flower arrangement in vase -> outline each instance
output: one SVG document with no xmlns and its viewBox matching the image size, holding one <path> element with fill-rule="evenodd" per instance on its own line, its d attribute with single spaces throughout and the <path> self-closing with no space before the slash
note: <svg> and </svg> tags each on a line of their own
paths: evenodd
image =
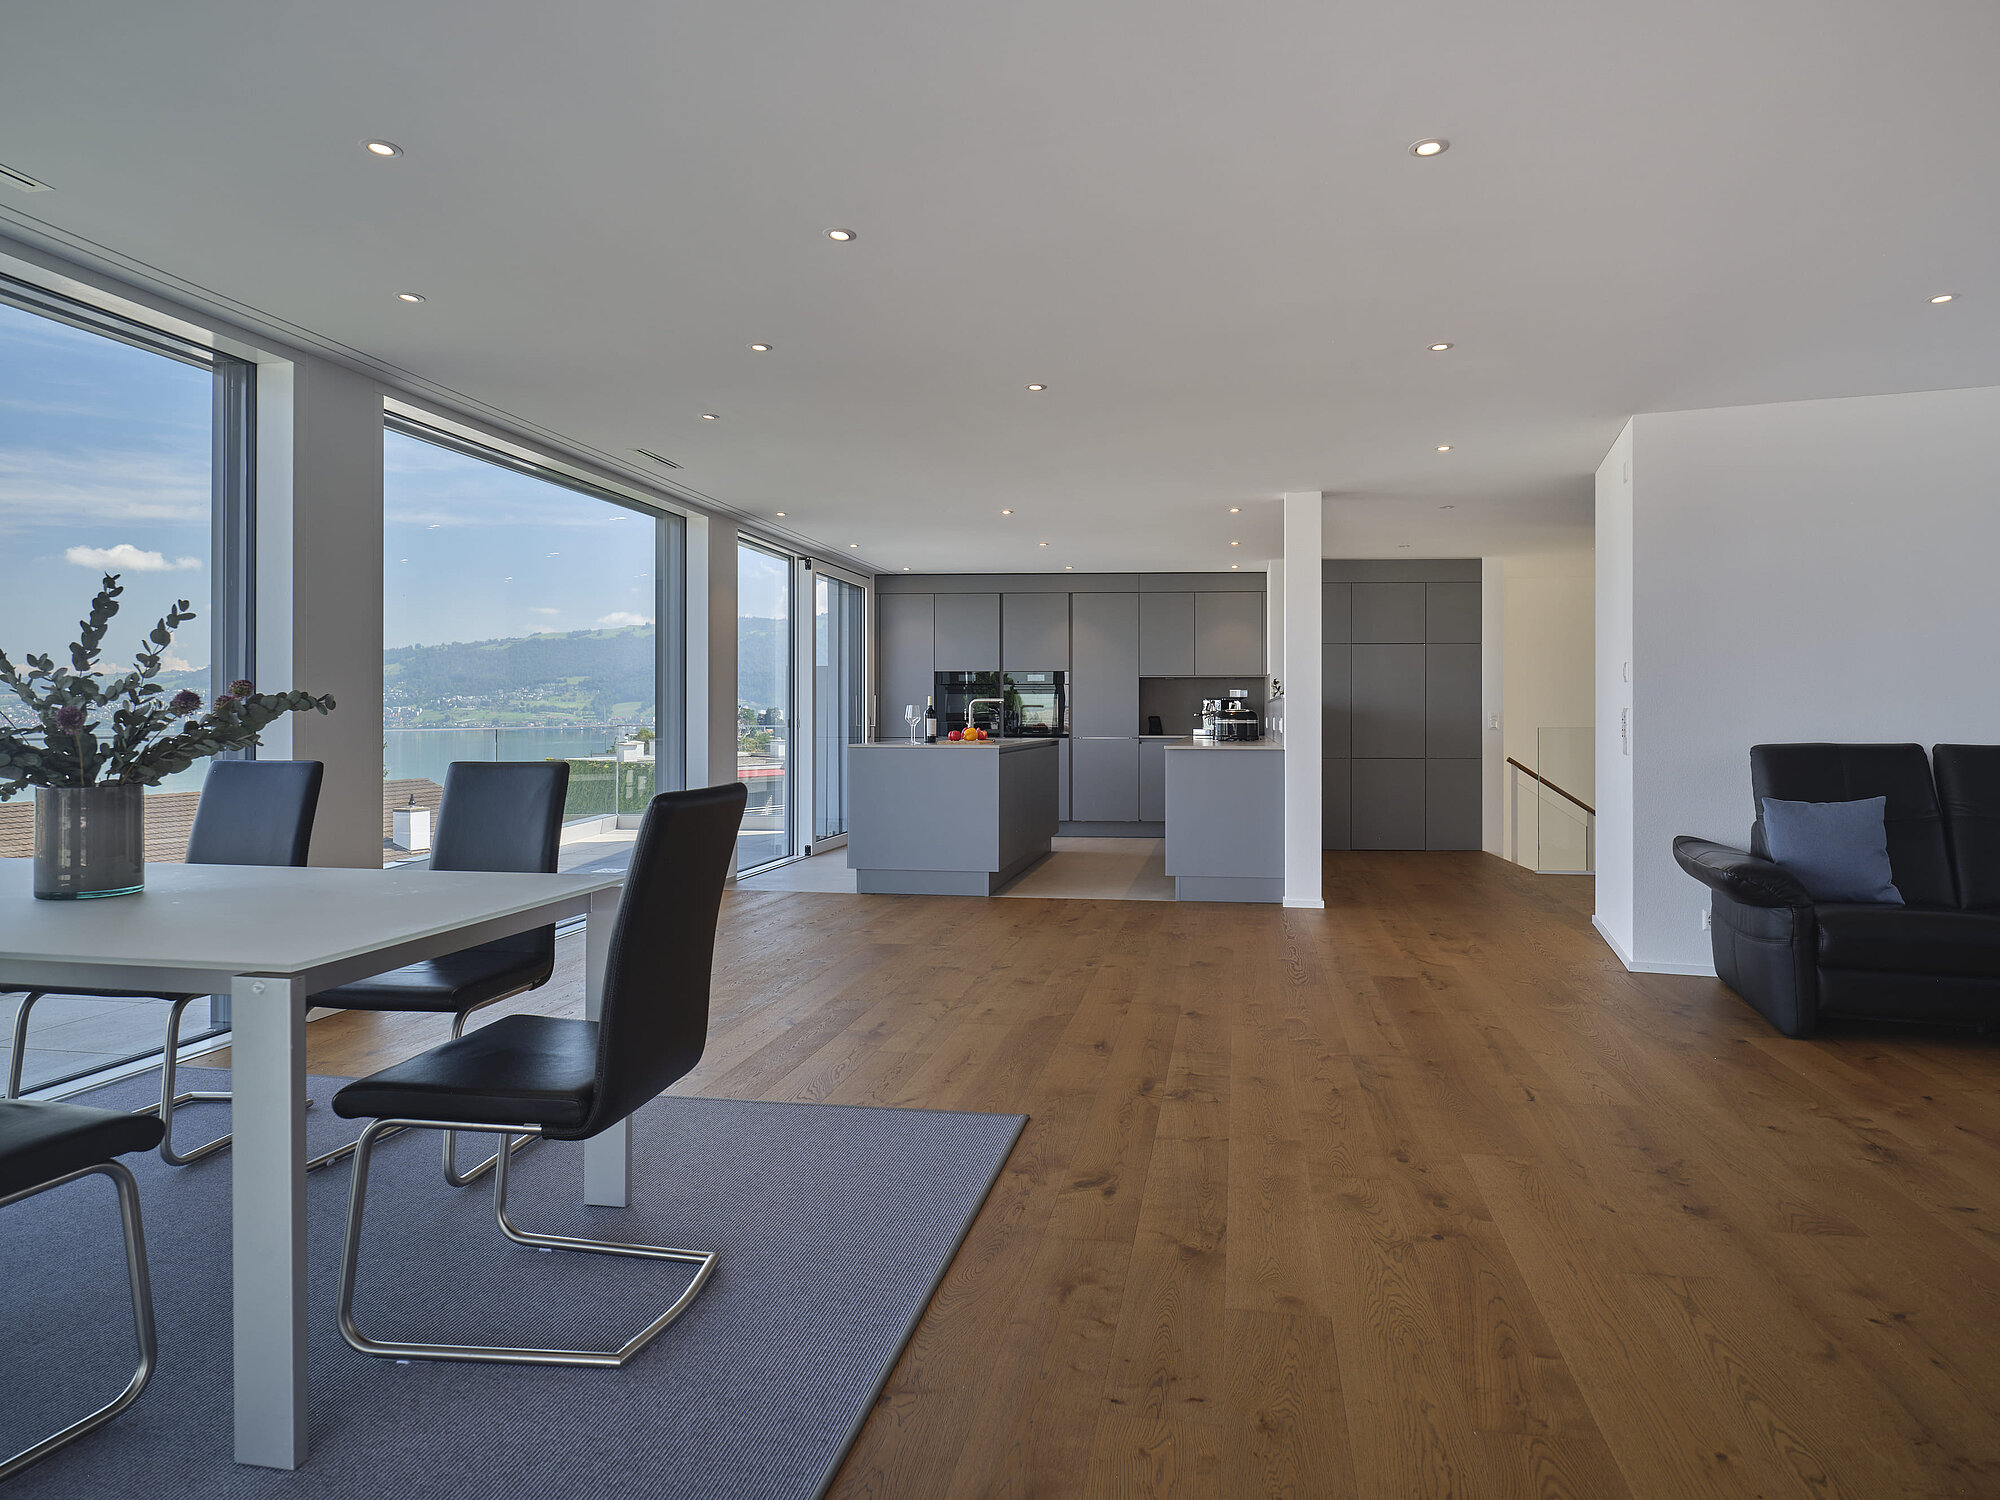
<svg viewBox="0 0 2000 1500">
<path fill-rule="evenodd" d="M 238 680 L 206 707 L 201 695 L 187 688 L 169 697 L 156 678 L 175 630 L 196 616 L 179 600 L 152 629 L 131 670 L 110 676 L 100 669 L 103 641 L 123 591 L 117 574 L 106 574 L 64 668 L 47 655 L 25 655 L 23 671 L 0 651 L 0 681 L 27 707 L 31 723 L 0 709 L 0 802 L 31 786 L 36 790 L 35 896 L 62 899 L 131 894 L 143 889 L 143 789 L 210 756 L 258 745 L 261 730 L 286 713 L 312 709 L 324 714 L 335 706 L 331 697 L 303 692 L 258 693 L 250 681 Z"/>
</svg>

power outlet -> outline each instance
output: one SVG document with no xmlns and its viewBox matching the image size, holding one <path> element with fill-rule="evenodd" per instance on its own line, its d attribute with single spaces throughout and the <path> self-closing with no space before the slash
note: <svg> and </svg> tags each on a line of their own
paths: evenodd
<svg viewBox="0 0 2000 1500">
<path fill-rule="evenodd" d="M 1704 909 L 1701 914 L 1701 929 L 1708 932 L 1712 927 L 1712 910 Z"/>
</svg>

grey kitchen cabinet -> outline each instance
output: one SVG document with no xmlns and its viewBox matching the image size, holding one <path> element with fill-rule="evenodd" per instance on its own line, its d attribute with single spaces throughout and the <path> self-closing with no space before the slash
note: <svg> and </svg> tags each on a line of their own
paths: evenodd
<svg viewBox="0 0 2000 1500">
<path fill-rule="evenodd" d="M 1067 671 L 1070 666 L 1069 594 L 1065 593 L 1006 593 L 1001 598 L 1001 670 L 1022 672 Z"/>
<path fill-rule="evenodd" d="M 1352 592 L 1352 642 L 1359 644 L 1422 643 L 1425 639 L 1426 584 L 1419 582 L 1356 582 L 1350 585 Z"/>
<path fill-rule="evenodd" d="M 998 671 L 1001 657 L 999 593 L 937 593 L 932 596 L 934 609 L 933 640 L 933 671 Z"/>
<path fill-rule="evenodd" d="M 1345 760 L 1350 754 L 1352 715 L 1352 646 L 1337 643 L 1322 645 L 1322 754 L 1324 758 Z"/>
<path fill-rule="evenodd" d="M 1350 762 L 1345 758 L 1328 757 L 1323 759 L 1322 848 L 1332 850 L 1346 850 L 1352 847 L 1349 824 L 1351 802 L 1350 779 Z"/>
<path fill-rule="evenodd" d="M 1354 644 L 1351 650 L 1350 705 L 1350 753 L 1357 760 L 1424 756 L 1426 733 L 1425 648 L 1422 644 Z"/>
<path fill-rule="evenodd" d="M 1058 744 L 1059 766 L 1058 795 L 1058 808 L 1057 815 L 1059 822 L 1071 821 L 1072 741 L 1063 738 Z"/>
<path fill-rule="evenodd" d="M 1164 822 L 1166 815 L 1165 765 L 1168 740 L 1159 738 L 1142 738 L 1139 743 L 1139 820 L 1146 822 Z"/>
<path fill-rule="evenodd" d="M 1141 676 L 1190 676 L 1195 674 L 1196 648 L 1195 594 L 1191 592 L 1144 593 L 1140 597 L 1140 645 L 1139 672 Z"/>
<path fill-rule="evenodd" d="M 1195 674 L 1201 676 L 1261 676 L 1265 669 L 1265 597 L 1264 593 L 1203 591 L 1195 596 Z"/>
<path fill-rule="evenodd" d="M 932 594 L 878 594 L 879 654 L 878 669 L 879 697 L 876 735 L 883 739 L 907 737 L 908 727 L 901 718 L 905 707 L 914 704 L 920 711 L 934 692 L 933 641 L 934 611 Z"/>
<path fill-rule="evenodd" d="M 1350 847 L 1357 850 L 1410 850 L 1427 848 L 1426 811 L 1426 762 L 1420 758 L 1369 759 L 1355 758 L 1348 763 L 1351 789 Z"/>
<path fill-rule="evenodd" d="M 1476 850 L 1482 846 L 1482 762 L 1476 759 L 1433 759 L 1425 761 L 1425 848 L 1435 850 Z"/>
<path fill-rule="evenodd" d="M 1476 644 L 1431 644 L 1424 647 L 1425 735 L 1424 754 L 1429 758 L 1479 759 L 1481 752 L 1481 647 Z"/>
<path fill-rule="evenodd" d="M 1322 643 L 1327 644 L 1346 644 L 1352 639 L 1353 583 L 1341 581 L 1322 583 Z"/>
<path fill-rule="evenodd" d="M 1426 641 L 1431 644 L 1448 643 L 1478 644 L 1482 638 L 1482 587 L 1479 583 L 1459 582 L 1432 582 L 1425 584 Z"/>
<path fill-rule="evenodd" d="M 1135 736 L 1139 726 L 1139 595 L 1135 593 L 1076 593 L 1071 596 L 1072 636 L 1072 677 L 1069 694 L 1072 733 L 1078 736 Z M 1083 769 L 1080 759 L 1075 768 L 1074 796 L 1081 798 Z M 1136 808 L 1136 759 L 1133 796 Z"/>
<path fill-rule="evenodd" d="M 1136 736 L 1117 737 L 1082 737 L 1073 739 L 1071 793 L 1073 822 L 1130 822 L 1139 821 L 1140 741 Z"/>
</svg>

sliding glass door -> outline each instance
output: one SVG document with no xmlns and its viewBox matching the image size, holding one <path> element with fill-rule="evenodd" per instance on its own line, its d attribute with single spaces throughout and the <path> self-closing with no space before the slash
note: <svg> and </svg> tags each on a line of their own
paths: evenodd
<svg viewBox="0 0 2000 1500">
<path fill-rule="evenodd" d="M 737 774 L 750 793 L 738 841 L 738 873 L 788 858 L 794 850 L 795 762 L 792 729 L 794 705 L 792 563 L 789 557 L 745 540 L 738 548 Z"/>
<path fill-rule="evenodd" d="M 865 737 L 866 669 L 865 611 L 866 590 L 856 584 L 816 571 L 813 576 L 813 799 L 812 838 L 815 846 L 844 841 L 847 830 L 847 748 Z"/>
</svg>

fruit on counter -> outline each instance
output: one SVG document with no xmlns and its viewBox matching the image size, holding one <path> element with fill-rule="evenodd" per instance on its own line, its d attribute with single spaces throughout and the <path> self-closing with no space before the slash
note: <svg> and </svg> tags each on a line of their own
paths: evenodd
<svg viewBox="0 0 2000 1500">
<path fill-rule="evenodd" d="M 963 732 L 955 729 L 948 732 L 948 739 L 953 742 L 957 742 L 963 739 Z"/>
</svg>

